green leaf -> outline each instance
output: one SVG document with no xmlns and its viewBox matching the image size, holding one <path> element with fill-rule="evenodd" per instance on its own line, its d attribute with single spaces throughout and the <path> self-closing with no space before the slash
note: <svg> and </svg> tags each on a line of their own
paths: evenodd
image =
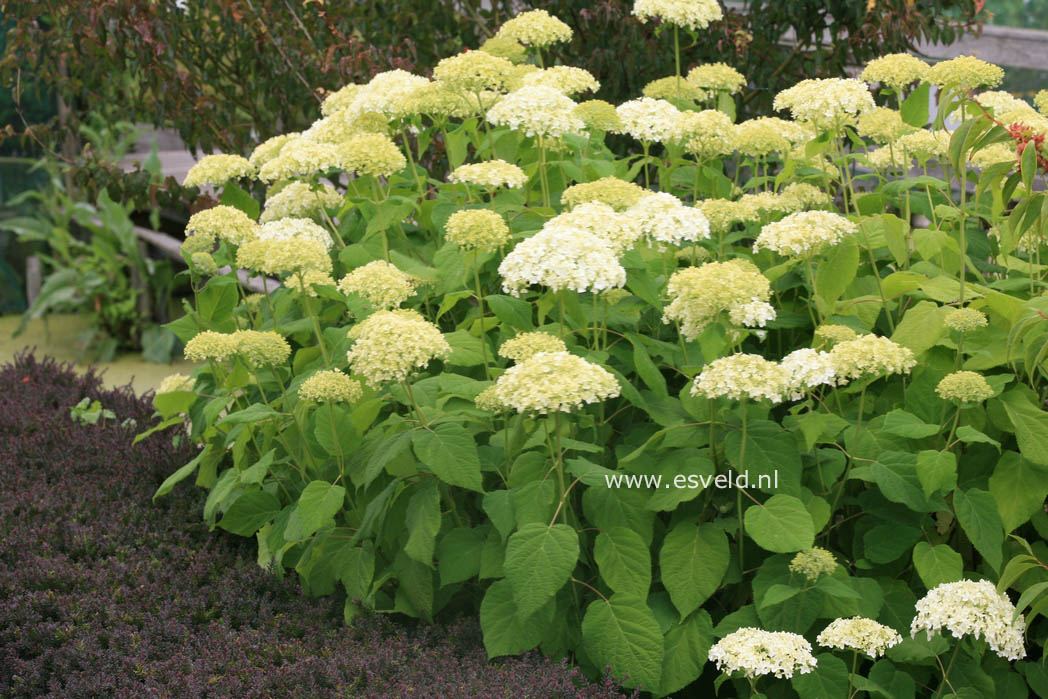
<svg viewBox="0 0 1048 699">
<path fill-rule="evenodd" d="M 940 433 L 940 426 L 926 423 L 913 414 L 900 409 L 895 409 L 885 414 L 882 429 L 891 434 L 912 439 L 921 439 Z"/>
<path fill-rule="evenodd" d="M 925 450 L 918 453 L 916 465 L 917 475 L 926 496 L 930 496 L 940 490 L 950 491 L 957 486 L 957 469 L 956 458 L 952 452 L 942 452 L 934 450 Z"/>
<path fill-rule="evenodd" d="M 436 535 L 440 531 L 441 521 L 440 494 L 437 482 L 432 479 L 426 479 L 418 484 L 408 504 L 405 520 L 408 537 L 403 549 L 406 554 L 414 560 L 427 566 L 432 566 Z"/>
<path fill-rule="evenodd" d="M 849 686 L 849 671 L 846 663 L 831 653 L 823 653 L 816 656 L 817 666 L 809 672 L 803 673 L 799 672 L 794 674 L 790 681 L 795 691 L 802 697 L 847 697 Z"/>
<path fill-rule="evenodd" d="M 953 582 L 961 580 L 963 572 L 963 561 L 961 555 L 945 544 L 941 544 L 933 546 L 922 540 L 915 545 L 913 552 L 913 560 L 916 571 L 927 589 L 931 589 L 942 583 Z"/>
<path fill-rule="evenodd" d="M 795 497 L 783 494 L 776 494 L 762 504 L 749 506 L 744 515 L 744 529 L 762 549 L 777 553 L 790 553 L 813 547 L 815 531 L 812 518 L 801 500 Z"/>
<path fill-rule="evenodd" d="M 594 558 L 604 582 L 615 592 L 630 593 L 646 599 L 651 583 L 651 561 L 648 547 L 641 537 L 632 530 L 622 527 L 617 527 L 597 535 L 594 548 Z"/>
<path fill-rule="evenodd" d="M 1036 464 L 1048 467 L 1048 414 L 1030 401 L 1019 389 L 1013 389 L 1001 395 L 999 399 L 1014 427 L 1020 451 L 1025 458 Z"/>
<path fill-rule="evenodd" d="M 465 330 L 457 330 L 450 333 L 446 333 L 444 337 L 453 350 L 446 360 L 448 364 L 465 367 L 478 366 L 484 364 L 484 340 Z"/>
<path fill-rule="evenodd" d="M 930 85 L 926 83 L 920 83 L 907 97 L 900 106 L 901 115 L 904 122 L 912 127 L 923 128 L 929 121 L 929 95 Z"/>
<path fill-rule="evenodd" d="M 569 579 L 579 557 L 579 542 L 575 530 L 564 524 L 547 525 L 540 523 L 531 523 L 523 526 L 509 538 L 504 563 L 505 579 L 510 583 L 520 616 L 525 619 L 546 604 Z"/>
<path fill-rule="evenodd" d="M 220 204 L 231 206 L 240 210 L 253 220 L 257 220 L 260 214 L 261 208 L 259 202 L 255 199 L 246 191 L 232 182 L 227 182 L 222 188 L 222 193 L 219 200 Z"/>
<path fill-rule="evenodd" d="M 730 558 L 728 542 L 723 530 L 710 525 L 700 526 L 683 521 L 667 533 L 660 551 L 659 562 L 662 582 L 682 618 L 688 616 L 718 589 L 727 570 Z"/>
<path fill-rule="evenodd" d="M 837 435 L 851 423 L 832 413 L 814 412 L 808 412 L 797 415 L 786 416 L 782 422 L 791 430 L 799 430 L 805 441 L 805 447 L 808 451 L 812 450 L 817 443 L 832 443 Z"/>
<path fill-rule="evenodd" d="M 489 295 L 484 298 L 486 304 L 500 321 L 520 331 L 531 331 L 534 327 L 532 320 L 532 305 L 524 300 L 505 295 Z"/>
<path fill-rule="evenodd" d="M 541 612 L 527 617 L 518 613 L 511 586 L 506 580 L 495 581 L 487 590 L 480 605 L 480 620 L 485 648 L 489 659 L 504 655 L 516 655 L 531 649 L 537 645 L 548 628 L 549 622 Z"/>
<path fill-rule="evenodd" d="M 217 425 L 255 423 L 270 419 L 282 415 L 265 403 L 254 403 L 246 408 L 229 414 L 225 417 L 217 421 Z"/>
<path fill-rule="evenodd" d="M 239 472 L 239 482 L 242 484 L 261 484 L 268 473 L 276 454 L 276 449 L 271 449 L 256 462 L 251 466 Z"/>
<path fill-rule="evenodd" d="M 486 539 L 483 530 L 465 527 L 460 527 L 452 530 L 442 537 L 437 547 L 438 569 L 441 587 L 471 579 L 479 574 L 482 550 Z"/>
<path fill-rule="evenodd" d="M 482 502 L 482 508 L 504 541 L 516 526 L 516 519 L 511 492 L 506 490 L 496 490 L 486 493 Z"/>
<path fill-rule="evenodd" d="M 482 493 L 481 466 L 474 437 L 465 427 L 456 423 L 442 423 L 430 428 L 417 430 L 413 434 L 413 444 L 415 452 L 421 462 L 427 466 L 443 482 Z"/>
<path fill-rule="evenodd" d="M 663 397 L 669 395 L 665 378 L 652 360 L 646 349 L 640 336 L 631 333 L 626 336 L 633 346 L 633 360 L 637 374 L 652 391 Z"/>
<path fill-rule="evenodd" d="M 973 488 L 966 491 L 958 489 L 954 492 L 954 509 L 959 522 L 972 543 L 994 570 L 999 570 L 1003 560 L 1002 548 L 1004 541 L 1004 531 L 995 500 L 989 492 Z"/>
<path fill-rule="evenodd" d="M 408 448 L 412 441 L 413 432 L 400 432 L 381 441 L 374 449 L 371 454 L 364 471 L 363 485 L 368 486 L 382 471 L 386 465 L 398 457 Z"/>
<path fill-rule="evenodd" d="M 204 457 L 209 451 L 209 447 L 205 447 L 196 457 L 167 477 L 157 489 L 153 496 L 154 500 L 170 492 L 175 485 L 191 475 L 196 469 Z"/>
<path fill-rule="evenodd" d="M 922 301 L 908 309 L 890 339 L 913 351 L 915 355 L 920 355 L 936 344 L 945 331 L 943 319 L 950 309 L 928 301 Z"/>
<path fill-rule="evenodd" d="M 274 518 L 281 510 L 280 502 L 275 496 L 263 491 L 249 491 L 241 494 L 226 511 L 218 524 L 222 529 L 241 536 L 252 536 L 267 522 Z"/>
<path fill-rule="evenodd" d="M 1043 506 L 1048 495 L 1048 469 L 1038 466 L 1014 451 L 1008 451 L 1003 454 L 989 479 L 989 490 L 995 501 L 1006 533 L 1009 533 L 1029 520 Z"/>
<path fill-rule="evenodd" d="M 699 677 L 706 662 L 709 650 L 713 641 L 713 632 L 712 621 L 707 611 L 699 609 L 681 622 L 673 624 L 665 635 L 661 679 L 658 688 L 658 694 L 667 695 L 685 687 Z"/>
<path fill-rule="evenodd" d="M 197 315 L 207 329 L 224 332 L 232 331 L 235 327 L 232 317 L 233 310 L 239 300 L 238 281 L 228 276 L 216 276 L 210 278 L 204 288 L 197 295 Z M 175 332 L 174 328 L 168 328 Z"/>
<path fill-rule="evenodd" d="M 771 492 L 774 488 L 776 471 L 779 475 L 778 490 L 786 494 L 800 495 L 801 462 L 793 436 L 771 420 L 750 420 L 747 429 L 745 454 L 741 450 L 742 440 L 741 430 L 731 430 L 724 438 L 724 448 L 729 461 L 739 473 L 748 472 L 749 486 L 756 486 L 764 492 Z"/>
<path fill-rule="evenodd" d="M 957 439 L 965 443 L 985 443 L 996 447 L 1000 452 L 1001 443 L 991 438 L 985 434 L 967 425 L 957 427 L 956 434 Z"/>
<path fill-rule="evenodd" d="M 343 506 L 345 495 L 345 487 L 337 486 L 321 480 L 314 480 L 305 487 L 299 497 L 297 511 L 302 523 L 302 537 L 308 537 L 330 521 Z"/>
<path fill-rule="evenodd" d="M 623 593 L 616 593 L 607 600 L 594 600 L 587 609 L 582 622 L 582 638 L 587 653 L 598 667 L 610 666 L 614 675 L 627 687 L 641 686 L 650 691 L 658 691 L 661 679 L 664 645 L 655 616 L 643 598 Z"/>
<path fill-rule="evenodd" d="M 823 255 L 823 259 L 819 262 L 815 273 L 817 293 L 821 304 L 828 314 L 832 314 L 838 300 L 855 278 L 859 263 L 859 248 L 854 239 L 849 238 L 832 248 Z"/>
<path fill-rule="evenodd" d="M 153 405 L 157 412 L 163 417 L 176 416 L 188 412 L 190 408 L 196 400 L 198 396 L 195 392 L 187 391 L 173 391 L 164 393 L 156 394 L 153 399 Z"/>
<path fill-rule="evenodd" d="M 320 406 L 314 413 L 314 436 L 322 448 L 331 456 L 346 458 L 352 454 L 361 444 L 361 438 L 348 413 L 344 408 L 329 404 Z"/>
<path fill-rule="evenodd" d="M 787 601 L 801 592 L 798 588 L 782 584 L 772 584 L 766 591 L 758 603 L 758 608 L 763 609 Z"/>
</svg>

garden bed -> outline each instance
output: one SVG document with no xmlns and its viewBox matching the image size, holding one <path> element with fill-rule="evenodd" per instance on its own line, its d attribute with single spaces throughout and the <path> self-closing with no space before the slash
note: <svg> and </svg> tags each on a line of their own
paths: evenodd
<svg viewBox="0 0 1048 699">
<path fill-rule="evenodd" d="M 190 457 L 190 450 L 171 449 L 171 432 L 155 434 L 132 447 L 132 437 L 151 422 L 152 406 L 127 388 L 106 391 L 97 373 L 76 374 L 71 367 L 24 354 L 0 368 L 0 609 L 0 696 L 136 696 L 355 696 L 366 697 L 455 696 L 620 697 L 614 686 L 582 684 L 577 671 L 534 655 L 488 665 L 475 622 L 407 629 L 379 616 L 361 617 L 349 631 L 342 622 L 343 599 L 307 599 L 294 581 L 278 579 L 255 565 L 253 541 L 210 532 L 200 520 L 200 490 L 184 485 L 153 505 L 150 497 L 165 475 Z M 87 397 L 117 415 L 92 425 L 70 417 L 69 408 Z"/>
</svg>

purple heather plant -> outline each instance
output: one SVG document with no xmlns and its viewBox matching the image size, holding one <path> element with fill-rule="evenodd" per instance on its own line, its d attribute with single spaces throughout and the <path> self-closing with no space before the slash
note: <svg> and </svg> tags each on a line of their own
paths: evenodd
<svg viewBox="0 0 1048 699">
<path fill-rule="evenodd" d="M 152 421 L 151 402 L 126 388 L 105 391 L 97 374 L 78 375 L 69 367 L 25 353 L 0 369 L 0 697 L 286 697 L 582 697 L 596 699 L 621 696 L 612 680 L 589 684 L 576 669 L 535 654 L 488 664 L 475 621 L 462 621 L 446 626 L 407 628 L 381 616 L 363 616 L 351 630 L 342 625 L 342 602 L 335 597 L 306 599 L 295 581 L 278 579 L 255 565 L 252 541 L 207 530 L 200 520 L 201 490 L 184 485 L 154 505 L 150 497 L 163 478 L 191 456 L 171 446 L 172 432 L 157 433 L 132 447 L 133 436 Z M 118 418 L 94 425 L 71 420 L 69 408 L 85 398 L 98 401 Z M 131 417 L 138 426 L 121 427 Z"/>
</svg>

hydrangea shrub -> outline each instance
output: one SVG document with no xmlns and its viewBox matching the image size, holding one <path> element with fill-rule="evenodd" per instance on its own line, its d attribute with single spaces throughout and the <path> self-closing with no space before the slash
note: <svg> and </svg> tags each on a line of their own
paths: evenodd
<svg viewBox="0 0 1048 699">
<path fill-rule="evenodd" d="M 236 214 L 190 251 L 282 281 L 262 296 L 243 297 L 233 277 L 190 266 L 197 303 L 172 327 L 203 362 L 194 387 L 156 396 L 165 424 L 183 424 L 200 451 L 157 491 L 158 497 L 191 476 L 208 491 L 207 524 L 257 539 L 259 562 L 294 573 L 313 595 L 345 588 L 347 622 L 365 608 L 431 619 L 463 610 L 478 615 L 491 658 L 535 649 L 572 660 L 593 676 L 609 665 L 625 685 L 665 696 L 693 684 L 708 691 L 730 681 L 738 693 L 850 697 L 856 691 L 903 697 L 1044 683 L 1035 655 L 1044 640 L 1044 544 L 1025 542 L 1048 531 L 1048 415 L 1043 408 L 1046 334 L 1042 263 L 1048 118 L 1026 102 L 979 98 L 1000 80 L 998 68 L 969 57 L 929 66 L 911 57 L 886 56 L 868 65 L 861 79 L 811 79 L 776 95 L 778 113 L 737 124 L 725 99 L 745 82 L 722 65 L 683 70 L 621 106 L 575 102 L 586 81 L 568 70 L 537 80 L 545 48 L 568 38 L 554 17 L 528 11 L 505 24 L 489 57 L 468 54 L 441 62 L 434 81 L 395 70 L 334 93 L 309 131 L 260 146 L 248 160 L 258 175 L 198 164 L 224 203 L 253 219 L 291 186 L 318 229 L 274 217 L 255 230 Z M 637 13 L 695 27 L 715 17 L 676 13 L 688 3 L 646 2 Z M 985 582 L 978 597 L 941 590 L 963 580 Z M 245 191 L 253 177 L 266 183 L 264 203 Z M 932 86 L 939 116 L 928 114 Z"/>
</svg>

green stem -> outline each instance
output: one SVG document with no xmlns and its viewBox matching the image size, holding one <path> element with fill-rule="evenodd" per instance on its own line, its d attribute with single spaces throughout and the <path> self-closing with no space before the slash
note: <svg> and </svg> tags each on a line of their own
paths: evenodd
<svg viewBox="0 0 1048 699">
<path fill-rule="evenodd" d="M 823 317 L 818 302 L 818 296 L 816 284 L 816 279 L 810 255 L 806 255 L 805 258 L 807 272 L 812 293 L 811 296 L 811 306 L 814 306 L 815 314 L 817 318 L 816 326 L 821 325 L 823 321 Z"/>
<path fill-rule="evenodd" d="M 851 699 L 852 695 L 853 677 L 855 675 L 857 667 L 857 660 L 858 652 L 853 650 L 853 660 L 849 677 L 848 688 L 846 696 L 846 699 Z"/>
<path fill-rule="evenodd" d="M 475 281 L 476 295 L 480 316 L 480 320 L 482 353 L 484 364 L 485 375 L 487 380 L 491 380 L 490 365 L 487 350 L 485 326 L 484 321 L 485 313 L 482 290 L 479 273 L 479 251 L 475 249 L 473 253 L 474 283 Z"/>
<path fill-rule="evenodd" d="M 948 686 L 948 675 L 954 664 L 959 653 L 962 639 L 959 639 L 956 645 L 949 664 L 944 671 L 943 680 L 938 689 L 933 699 L 938 699 L 942 694 L 944 687 Z M 941 660 L 940 662 L 940 668 L 941 666 Z"/>
<path fill-rule="evenodd" d="M 681 99 L 681 79 L 680 58 L 679 35 L 679 27 L 675 24 L 673 25 L 674 39 L 675 65 L 677 100 Z"/>
<path fill-rule="evenodd" d="M 338 437 L 338 432 L 335 423 L 334 413 L 331 401 L 327 401 L 327 406 L 329 419 L 336 448 L 337 454 L 337 460 L 339 467 L 339 479 L 343 478 L 345 474 L 344 457 Z"/>
<path fill-rule="evenodd" d="M 542 190 L 543 200 L 543 205 L 546 209 L 551 207 L 550 199 L 549 186 L 547 176 L 547 157 L 545 143 L 540 135 L 538 142 L 539 148 L 539 166 L 540 182 Z"/>
<path fill-rule="evenodd" d="M 742 491 L 736 483 L 738 527 L 738 537 L 737 542 L 740 577 L 745 569 L 744 564 L 744 529 L 742 503 Z M 745 455 L 747 436 L 747 407 L 745 399 L 740 401 L 741 415 L 741 433 L 740 452 L 738 469 L 740 476 L 744 471 Z M 712 431 L 713 416 L 711 411 L 710 419 Z"/>
<path fill-rule="evenodd" d="M 404 388 L 419 419 L 420 423 L 424 426 L 428 424 L 424 414 L 420 406 L 414 396 L 410 383 L 405 380 L 401 381 L 401 383 Z"/>
</svg>

